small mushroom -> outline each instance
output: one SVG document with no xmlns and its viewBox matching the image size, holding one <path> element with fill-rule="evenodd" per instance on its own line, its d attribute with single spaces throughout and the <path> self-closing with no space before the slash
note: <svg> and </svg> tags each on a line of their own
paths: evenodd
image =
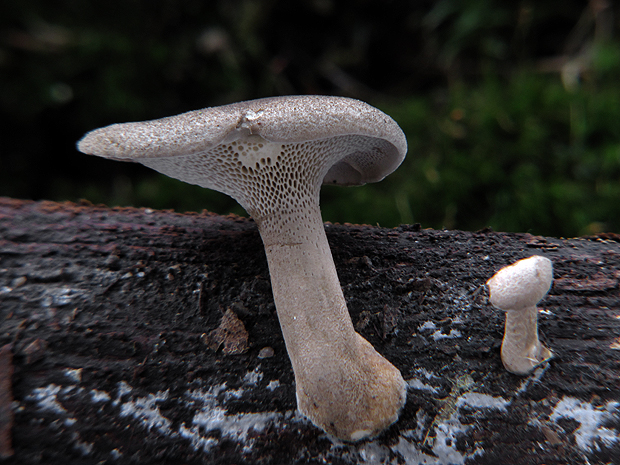
<svg viewBox="0 0 620 465">
<path fill-rule="evenodd" d="M 397 419 L 406 397 L 406 385 L 400 372 L 355 331 L 342 292 L 320 214 L 319 195 L 321 184 L 359 185 L 381 180 L 399 166 L 406 154 L 406 138 L 396 122 L 384 113 L 362 102 L 348 98 L 317 96 L 288 96 L 262 99 L 203 109 L 153 121 L 111 125 L 88 133 L 77 145 L 80 151 L 113 159 L 139 162 L 169 176 L 228 194 L 239 202 L 257 223 L 266 251 L 277 313 L 295 375 L 298 409 L 316 425 L 338 438 L 353 441 L 378 434 Z"/>
<path fill-rule="evenodd" d="M 552 263 L 549 259 L 536 255 L 516 262 L 499 270 L 487 283 L 490 293 L 490 302 L 496 307 L 506 312 L 505 330 L 501 350 L 501 357 L 505 368 L 512 373 L 523 375 L 530 373 L 535 367 L 551 358 L 553 353 L 539 341 L 537 325 L 538 311 L 536 304 L 549 292 L 553 279 L 553 270 Z"/>
</svg>

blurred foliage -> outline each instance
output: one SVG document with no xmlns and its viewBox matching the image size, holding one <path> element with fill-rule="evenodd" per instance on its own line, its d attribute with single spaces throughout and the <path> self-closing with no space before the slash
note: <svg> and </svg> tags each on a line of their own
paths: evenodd
<svg viewBox="0 0 620 465">
<path fill-rule="evenodd" d="M 37 199 L 74 200 L 85 198 L 97 203 L 244 214 L 234 199 L 173 180 L 134 164 L 116 163 L 76 153 L 74 142 L 86 131 L 115 122 L 152 119 L 202 107 L 273 95 L 318 93 L 349 96 L 365 100 L 392 115 L 407 134 L 410 152 L 402 166 L 383 182 L 358 188 L 323 187 L 322 210 L 326 221 L 391 225 L 418 222 L 424 227 L 476 230 L 489 226 L 497 230 L 524 231 L 560 237 L 620 230 L 620 53 L 614 7 L 602 0 L 505 3 L 498 0 L 441 0 L 429 2 L 350 0 L 209 0 L 112 0 L 105 2 L 23 0 L 0 5 L 0 195 Z"/>
<path fill-rule="evenodd" d="M 620 90 L 615 76 L 612 80 L 592 80 L 573 91 L 567 91 L 558 79 L 531 73 L 522 73 L 501 81 L 493 74 L 476 86 L 456 84 L 435 97 L 410 98 L 398 105 L 382 107 L 399 122 L 409 138 L 409 155 L 402 167 L 385 182 L 360 194 L 350 193 L 354 206 L 333 214 L 343 217 L 347 212 L 351 222 L 367 221 L 364 205 L 373 205 L 370 209 L 379 223 L 416 222 L 441 227 L 475 230 L 488 226 L 498 230 L 540 232 L 560 236 L 594 233 L 603 230 L 620 231 L 620 126 L 616 123 L 620 113 Z M 331 215 L 332 202 L 324 210 L 326 215 Z M 338 195 L 331 187 L 328 195 Z M 606 49 L 600 53 L 615 53 Z M 620 73 L 619 59 L 616 74 Z"/>
</svg>

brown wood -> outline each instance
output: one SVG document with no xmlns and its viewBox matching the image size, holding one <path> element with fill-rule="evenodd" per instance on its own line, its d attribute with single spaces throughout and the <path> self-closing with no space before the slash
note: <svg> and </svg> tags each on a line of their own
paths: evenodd
<svg viewBox="0 0 620 465">
<path fill-rule="evenodd" d="M 423 230 L 417 225 L 394 228 L 326 224 L 327 233 L 354 324 L 359 332 L 400 369 L 410 384 L 407 403 L 398 422 L 378 439 L 353 445 L 334 442 L 295 413 L 294 378 L 277 322 L 263 246 L 253 221 L 237 217 L 63 203 L 22 201 L 3 198 L 0 202 L 0 346 L 10 345 L 10 354 L 1 356 L 0 392 L 0 409 L 12 435 L 12 455 L 3 464 L 190 463 L 410 463 L 549 464 L 620 463 L 620 247 L 618 235 L 567 240 L 506 233 Z M 556 353 L 556 358 L 527 378 L 505 372 L 499 356 L 504 315 L 489 305 L 484 284 L 500 267 L 533 254 L 542 254 L 554 262 L 555 284 L 541 304 L 539 323 L 542 340 Z M 11 445 L 0 440 L 0 453 L 11 454 Z"/>
</svg>

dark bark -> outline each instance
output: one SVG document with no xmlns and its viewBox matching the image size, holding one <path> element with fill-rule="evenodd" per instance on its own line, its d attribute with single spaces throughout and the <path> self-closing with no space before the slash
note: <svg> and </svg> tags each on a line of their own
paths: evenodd
<svg viewBox="0 0 620 465">
<path fill-rule="evenodd" d="M 378 439 L 353 445 L 336 443 L 295 413 L 294 378 L 279 329 L 261 240 L 253 222 L 240 217 L 150 210 L 0 199 L 0 346 L 10 345 L 0 358 L 0 413 L 0 454 L 12 454 L 3 464 L 172 463 L 404 463 L 555 464 L 616 463 L 620 454 L 620 246 L 617 235 L 566 240 L 521 234 L 425 230 L 413 225 L 390 229 L 366 226 L 325 225 L 352 318 L 357 330 L 402 371 L 410 385 L 407 403 L 398 422 Z M 555 284 L 540 306 L 539 326 L 542 340 L 555 352 L 556 358 L 527 378 L 505 372 L 499 356 L 504 316 L 489 305 L 484 284 L 500 267 L 533 254 L 542 254 L 554 262 Z M 12 445 L 2 439 L 4 433 L 12 433 Z"/>
</svg>

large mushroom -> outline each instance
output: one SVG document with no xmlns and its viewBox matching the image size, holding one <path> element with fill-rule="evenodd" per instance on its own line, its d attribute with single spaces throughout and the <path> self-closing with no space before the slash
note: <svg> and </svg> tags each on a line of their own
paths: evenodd
<svg viewBox="0 0 620 465">
<path fill-rule="evenodd" d="M 254 100 L 194 111 L 158 120 L 113 125 L 89 132 L 77 144 L 81 152 L 118 160 L 139 162 L 171 177 L 225 193 L 237 200 L 257 223 L 265 248 L 277 312 L 295 376 L 298 409 L 316 425 L 340 439 L 354 441 L 376 435 L 395 421 L 406 399 L 406 385 L 399 371 L 354 330 L 327 240 L 319 206 L 320 184 L 358 185 L 381 180 L 399 166 L 406 154 L 406 138 L 396 122 L 381 111 L 361 101 L 338 97 L 314 96 L 289 96 Z"/>
</svg>

